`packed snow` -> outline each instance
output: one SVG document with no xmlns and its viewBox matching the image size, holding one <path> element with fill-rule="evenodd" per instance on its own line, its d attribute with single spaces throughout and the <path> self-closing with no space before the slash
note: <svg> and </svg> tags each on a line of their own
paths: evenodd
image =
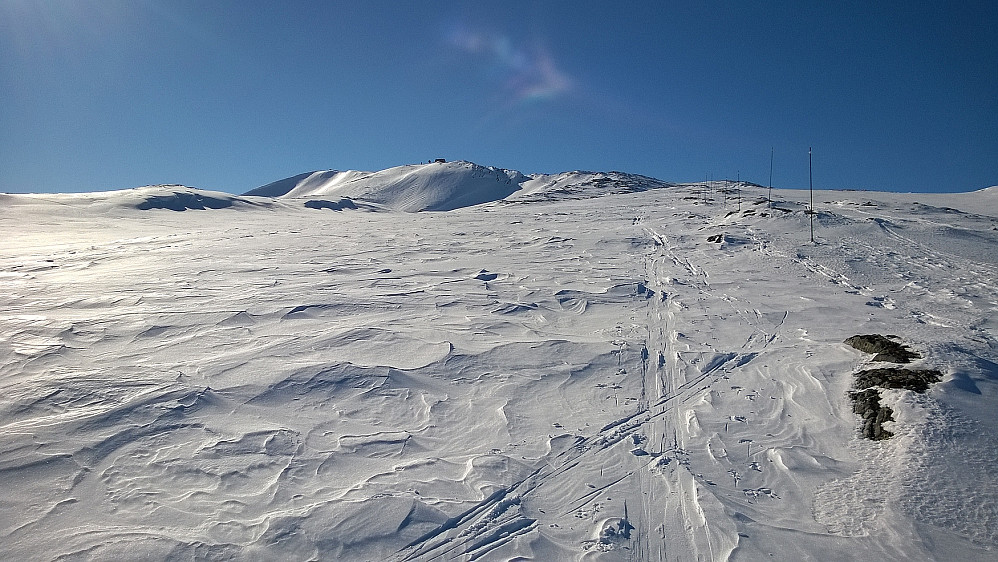
<svg viewBox="0 0 998 562">
<path fill-rule="evenodd" d="M 331 171 L 302 174 L 238 196 L 171 185 L 76 195 L 0 195 L 0 280 L 0 484 L 0 550 L 11 560 L 229 559 L 238 560 L 984 560 L 998 557 L 998 191 L 942 195 L 818 190 L 811 215 L 807 191 L 773 190 L 745 183 L 675 184 L 614 171 L 530 176 L 462 161 L 405 166 L 377 172 Z M 890 440 L 864 440 L 849 398 L 856 372 L 880 363 L 843 342 L 856 334 L 889 334 L 920 355 L 911 366 L 938 369 L 945 377 L 926 391 L 881 390 L 894 414 Z"/>
</svg>

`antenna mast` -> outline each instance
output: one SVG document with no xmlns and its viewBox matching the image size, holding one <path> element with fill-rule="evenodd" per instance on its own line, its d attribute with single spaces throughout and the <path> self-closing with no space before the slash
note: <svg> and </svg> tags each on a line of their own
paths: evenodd
<svg viewBox="0 0 998 562">
<path fill-rule="evenodd" d="M 811 242 L 814 243 L 814 233 L 813 222 L 814 214 L 813 191 L 812 161 L 811 155 L 812 153 L 811 147 L 809 147 L 809 179 L 810 201 L 810 207 L 809 211 L 810 219 L 810 226 Z"/>
<path fill-rule="evenodd" d="M 773 164 L 773 160 L 775 151 L 775 147 L 771 147 L 771 164 L 770 168 L 769 189 L 769 206 L 771 212 L 772 210 L 772 199 L 771 195 L 772 191 Z"/>
<path fill-rule="evenodd" d="M 736 186 L 737 192 L 738 210 L 740 213 L 741 201 L 741 190 L 740 175 L 740 171 L 736 171 Z"/>
</svg>

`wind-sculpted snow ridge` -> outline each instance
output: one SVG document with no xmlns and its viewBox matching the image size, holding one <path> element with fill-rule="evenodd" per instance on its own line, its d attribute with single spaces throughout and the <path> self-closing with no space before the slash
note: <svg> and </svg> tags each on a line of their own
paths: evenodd
<svg viewBox="0 0 998 562">
<path fill-rule="evenodd" d="M 351 172 L 341 172 L 337 170 L 330 170 L 326 171 L 320 171 L 308 172 L 273 182 L 249 191 L 243 194 L 247 196 L 274 197 L 282 197 L 300 186 L 310 188 L 335 182 L 337 177 L 345 178 L 350 176 Z"/>
<path fill-rule="evenodd" d="M 765 189 L 741 184 L 736 199 L 718 185 L 653 188 L 642 180 L 598 201 L 586 198 L 617 187 L 599 185 L 595 175 L 548 181 L 548 193 L 527 203 L 472 205 L 441 214 L 385 211 L 390 189 L 348 194 L 342 187 L 290 198 L 235 197 L 221 210 L 137 208 L 157 196 L 211 207 L 203 192 L 172 186 L 77 196 L 4 196 L 0 212 L 0 280 L 0 539 L 0 551 L 11 560 L 139 559 L 386 560 L 988 560 L 998 555 L 998 301 L 998 216 L 989 193 L 941 196 L 816 191 L 815 243 L 809 242 L 808 192 L 778 191 L 770 204 Z M 872 357 L 841 342 L 856 334 L 892 334 L 919 351 L 910 368 L 939 370 L 944 378 L 924 392 L 882 388 L 880 401 L 893 411 L 889 441 L 866 441 L 848 396 L 855 373 L 877 366 Z M 526 185 L 503 171 L 436 164 L 441 176 L 485 181 Z"/>
</svg>

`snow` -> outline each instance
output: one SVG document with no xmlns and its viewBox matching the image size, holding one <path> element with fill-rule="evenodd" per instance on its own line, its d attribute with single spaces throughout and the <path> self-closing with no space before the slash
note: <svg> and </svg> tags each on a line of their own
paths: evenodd
<svg viewBox="0 0 998 562">
<path fill-rule="evenodd" d="M 574 171 L 554 175 L 537 174 L 524 181 L 520 191 L 509 196 L 506 200 L 526 201 L 593 197 L 668 187 L 674 184 L 643 176 L 618 172 L 600 172 Z"/>
<path fill-rule="evenodd" d="M 296 176 L 250 191 L 245 195 L 271 195 L 289 199 L 328 196 L 344 197 L 378 204 L 394 210 L 414 212 L 421 211 L 445 211 L 500 200 L 517 191 L 527 178 L 518 172 L 482 166 L 470 162 L 458 161 L 400 166 L 376 172 L 336 171 L 314 172 L 306 176 Z"/>
<path fill-rule="evenodd" d="M 280 197 L 285 195 L 300 184 L 310 184 L 316 181 L 326 181 L 342 172 L 335 170 L 329 170 L 327 171 L 321 171 L 307 172 L 273 182 L 249 191 L 244 195 L 268 197 Z"/>
<path fill-rule="evenodd" d="M 811 244 L 806 191 L 775 190 L 771 210 L 764 188 L 747 184 L 678 185 L 621 173 L 577 172 L 538 177 L 458 161 L 396 168 L 379 172 L 309 172 L 265 196 L 235 196 L 170 185 L 98 194 L 0 196 L 0 281 L 0 486 L 0 548 L 9 559 L 631 560 L 994 559 L 998 548 L 998 205 L 995 189 L 950 195 L 815 191 L 815 239 Z M 842 343 L 852 334 L 894 334 L 922 356 L 912 366 L 939 369 L 946 377 L 923 394 L 891 389 L 882 398 L 896 412 L 890 441 L 863 441 L 847 395 L 854 374 L 873 359 Z M 357 204 L 308 208 L 317 197 Z"/>
</svg>

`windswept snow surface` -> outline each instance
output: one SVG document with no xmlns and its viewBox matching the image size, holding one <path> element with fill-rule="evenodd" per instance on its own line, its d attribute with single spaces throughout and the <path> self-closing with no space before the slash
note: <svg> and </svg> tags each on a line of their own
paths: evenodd
<svg viewBox="0 0 998 562">
<path fill-rule="evenodd" d="M 998 554 L 998 192 L 942 196 L 827 191 L 815 193 L 815 243 L 811 244 L 805 192 L 777 191 L 771 209 L 763 189 L 746 185 L 682 185 L 646 190 L 617 186 L 522 189 L 527 202 L 493 196 L 529 182 L 507 172 L 461 164 L 395 168 L 389 181 L 301 194 L 388 203 L 309 209 L 297 198 L 232 197 L 172 186 L 97 195 L 0 195 L 0 279 L 0 550 L 10 560 L 226 559 L 335 560 L 986 560 Z M 856 371 L 870 365 L 872 358 L 841 343 L 850 335 L 893 334 L 923 356 L 913 366 L 940 369 L 946 378 L 924 394 L 883 391 L 896 416 L 890 441 L 862 441 L 846 394 Z M 475 174 L 494 202 L 470 207 L 446 182 L 455 174 Z M 415 172 L 434 169 L 440 184 L 411 181 L 421 195 L 402 204 L 388 195 Z M 458 208 L 445 213 L 403 213 L 396 210 Z"/>
</svg>

